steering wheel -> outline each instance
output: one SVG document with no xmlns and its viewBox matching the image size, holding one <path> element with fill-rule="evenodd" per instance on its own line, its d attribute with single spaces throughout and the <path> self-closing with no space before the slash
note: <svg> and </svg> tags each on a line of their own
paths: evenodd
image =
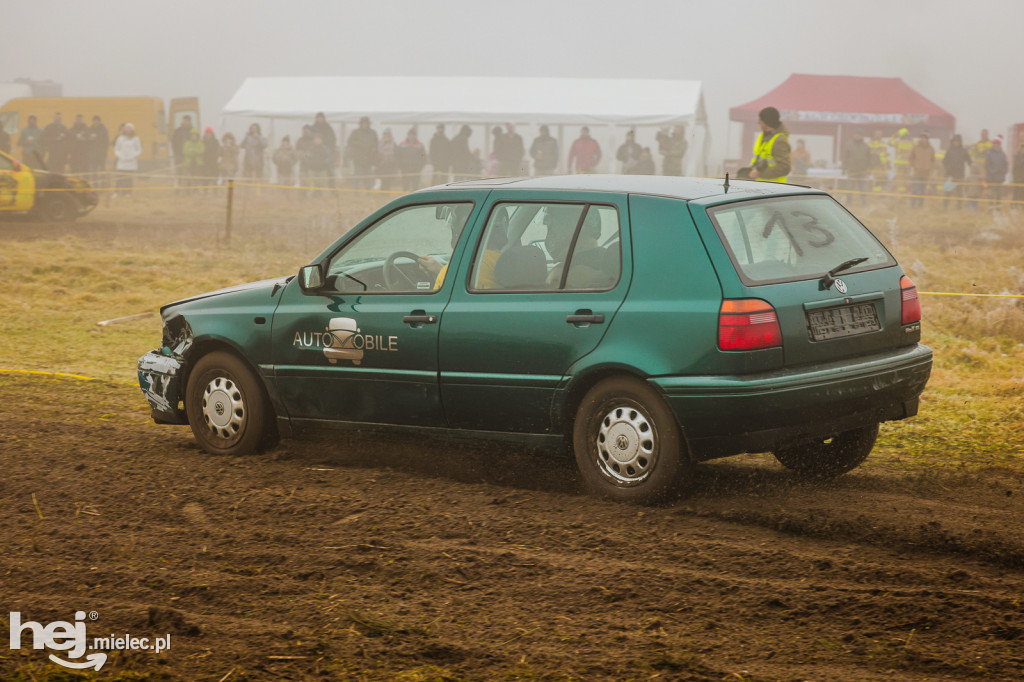
<svg viewBox="0 0 1024 682">
<path fill-rule="evenodd" d="M 411 279 L 404 271 L 397 266 L 395 261 L 400 258 L 405 258 L 411 260 L 418 265 L 418 261 L 420 257 L 416 254 L 408 251 L 395 251 L 388 256 L 383 265 L 382 274 L 384 282 L 389 291 L 418 290 L 418 284 Z"/>
</svg>

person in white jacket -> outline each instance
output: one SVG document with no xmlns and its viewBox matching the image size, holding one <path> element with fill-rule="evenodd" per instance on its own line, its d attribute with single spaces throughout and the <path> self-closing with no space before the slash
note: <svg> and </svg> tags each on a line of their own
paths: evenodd
<svg viewBox="0 0 1024 682">
<path fill-rule="evenodd" d="M 122 128 L 114 146 L 114 154 L 116 159 L 115 168 L 118 177 L 117 184 L 118 191 L 130 196 L 134 181 L 133 176 L 138 170 L 138 160 L 142 153 L 143 149 L 140 138 L 136 135 L 133 124 L 127 122 Z"/>
</svg>

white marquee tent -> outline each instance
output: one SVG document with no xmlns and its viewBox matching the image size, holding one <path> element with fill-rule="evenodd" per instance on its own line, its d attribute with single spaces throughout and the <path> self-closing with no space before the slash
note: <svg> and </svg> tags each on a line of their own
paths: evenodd
<svg viewBox="0 0 1024 682">
<path fill-rule="evenodd" d="M 482 77 L 277 77 L 273 78 L 247 78 L 223 110 L 224 120 L 239 118 L 266 121 L 273 145 L 277 127 L 292 130 L 301 123 L 312 122 L 316 113 L 323 112 L 330 123 L 340 124 L 341 140 L 346 138 L 346 129 L 367 115 L 376 127 L 397 125 L 469 124 L 489 130 L 491 126 L 512 123 L 524 126 L 548 124 L 559 139 L 563 165 L 568 142 L 577 137 L 579 125 L 590 126 L 592 135 L 603 145 L 605 158 L 614 161 L 614 149 L 623 141 L 626 128 L 638 127 L 638 138 L 644 134 L 642 129 L 686 124 L 690 143 L 684 170 L 689 174 L 705 175 L 709 142 L 701 82 L 693 81 L 634 79 L 597 79 Z M 491 136 L 483 134 L 484 146 Z"/>
</svg>

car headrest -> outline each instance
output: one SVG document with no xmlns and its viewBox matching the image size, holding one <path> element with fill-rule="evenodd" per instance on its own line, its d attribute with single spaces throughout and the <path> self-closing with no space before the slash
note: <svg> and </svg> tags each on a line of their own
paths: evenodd
<svg viewBox="0 0 1024 682">
<path fill-rule="evenodd" d="M 509 289 L 540 289 L 546 287 L 547 268 L 546 259 L 541 249 L 533 245 L 513 247 L 502 253 L 495 266 L 495 278 L 500 288 Z"/>
<path fill-rule="evenodd" d="M 605 247 L 604 266 L 604 271 L 608 273 L 614 273 L 617 275 L 621 268 L 620 259 L 621 261 L 621 245 L 618 241 Z"/>
</svg>

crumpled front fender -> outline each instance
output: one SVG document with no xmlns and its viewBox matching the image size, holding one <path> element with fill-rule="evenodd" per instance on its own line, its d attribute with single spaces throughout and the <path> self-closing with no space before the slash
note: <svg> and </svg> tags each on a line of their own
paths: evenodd
<svg viewBox="0 0 1024 682">
<path fill-rule="evenodd" d="M 152 409 L 152 417 L 156 423 L 183 425 L 188 423 L 185 411 L 177 406 L 184 397 L 182 391 L 184 387 L 181 380 L 184 373 L 185 363 L 183 358 L 174 354 L 167 354 L 164 349 L 148 352 L 138 360 L 138 376 L 140 386 Z"/>
</svg>

